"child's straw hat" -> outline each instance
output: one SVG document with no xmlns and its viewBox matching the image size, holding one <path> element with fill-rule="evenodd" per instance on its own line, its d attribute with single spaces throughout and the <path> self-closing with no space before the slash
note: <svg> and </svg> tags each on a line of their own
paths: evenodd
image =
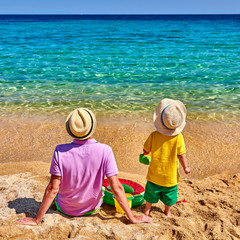
<svg viewBox="0 0 240 240">
<path fill-rule="evenodd" d="M 164 100 L 161 100 L 154 113 L 153 121 L 156 128 L 159 132 L 165 135 L 170 136 L 174 136 L 178 134 L 182 131 L 185 126 L 186 122 L 185 120 L 187 111 L 186 108 L 182 102 L 178 100 L 166 99 L 162 99 Z"/>
<path fill-rule="evenodd" d="M 92 111 L 89 110 L 85 108 L 77 108 L 69 114 L 66 120 L 66 128 L 69 135 L 76 139 L 83 140 L 89 138 L 94 132 L 96 128 L 96 120 L 95 116 Z"/>
</svg>

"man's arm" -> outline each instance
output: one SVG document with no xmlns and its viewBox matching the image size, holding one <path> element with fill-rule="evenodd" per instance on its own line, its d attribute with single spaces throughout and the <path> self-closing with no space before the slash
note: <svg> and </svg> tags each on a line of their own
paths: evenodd
<svg viewBox="0 0 240 240">
<path fill-rule="evenodd" d="M 38 225 L 38 224 L 42 219 L 44 215 L 47 211 L 52 203 L 57 194 L 59 190 L 59 186 L 61 182 L 61 176 L 51 175 L 51 178 L 49 183 L 47 187 L 46 188 L 41 205 L 38 211 L 36 218 L 24 218 L 20 219 L 17 221 L 19 224 L 26 225 Z"/>
<path fill-rule="evenodd" d="M 186 154 L 181 154 L 183 155 L 178 155 L 178 158 L 180 163 L 183 168 L 185 173 L 188 174 L 191 172 L 190 168 L 189 168 L 187 163 Z"/>
<path fill-rule="evenodd" d="M 118 175 L 114 175 L 116 176 L 108 177 L 108 180 L 110 184 L 112 192 L 117 201 L 122 208 L 126 214 L 128 218 L 131 222 L 132 223 L 151 222 L 152 222 L 152 218 L 148 216 L 144 215 L 137 215 L 135 216 L 133 215 L 128 203 L 125 193 L 125 191 L 117 176 Z"/>
</svg>

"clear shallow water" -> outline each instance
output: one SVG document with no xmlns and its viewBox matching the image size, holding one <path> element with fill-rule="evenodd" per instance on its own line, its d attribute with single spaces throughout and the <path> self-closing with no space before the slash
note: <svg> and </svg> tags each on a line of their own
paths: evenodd
<svg viewBox="0 0 240 240">
<path fill-rule="evenodd" d="M 55 111 L 68 111 L 76 107 L 83 106 L 88 107 L 100 112 L 120 112 L 124 113 L 135 112 L 147 113 L 154 111 L 159 100 L 165 97 L 182 100 L 186 105 L 191 118 L 196 118 L 200 115 L 209 119 L 239 119 L 240 97 L 240 15 L 226 16 L 215 16 L 48 16 L 0 16 L 0 102 L 1 114 L 18 111 L 36 111 L 40 110 Z"/>
</svg>

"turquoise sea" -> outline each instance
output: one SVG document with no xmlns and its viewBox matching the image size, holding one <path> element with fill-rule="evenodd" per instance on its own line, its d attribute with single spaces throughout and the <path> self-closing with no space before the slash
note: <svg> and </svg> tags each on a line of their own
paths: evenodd
<svg viewBox="0 0 240 240">
<path fill-rule="evenodd" d="M 0 15 L 0 114 L 4 115 L 9 113 L 42 111 L 55 112 L 68 112 L 77 107 L 87 107 L 99 112 L 112 112 L 124 114 L 137 113 L 143 114 L 153 112 L 159 101 L 163 98 L 179 99 L 186 104 L 190 118 L 195 119 L 205 119 L 239 121 L 240 110 L 240 15 L 109 15 Z"/>
</svg>

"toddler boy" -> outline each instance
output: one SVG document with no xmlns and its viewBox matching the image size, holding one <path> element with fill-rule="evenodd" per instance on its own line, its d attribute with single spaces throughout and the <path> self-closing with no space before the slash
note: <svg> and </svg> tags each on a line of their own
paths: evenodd
<svg viewBox="0 0 240 240">
<path fill-rule="evenodd" d="M 186 122 L 185 120 L 187 111 L 184 105 L 181 101 L 169 99 L 162 99 L 156 109 L 153 120 L 157 131 L 152 132 L 144 144 L 143 150 L 145 155 L 151 152 L 151 160 L 147 176 L 147 182 L 144 197 L 146 201 L 145 214 L 149 215 L 153 203 L 157 203 L 159 199 L 165 204 L 165 209 L 164 213 L 168 216 L 171 216 L 170 210 L 172 205 L 174 205 L 177 201 L 177 188 L 179 181 L 179 161 L 182 166 L 186 174 L 190 174 L 190 169 L 188 166 L 186 156 L 186 151 L 183 137 L 181 133 L 185 126 Z"/>
</svg>

